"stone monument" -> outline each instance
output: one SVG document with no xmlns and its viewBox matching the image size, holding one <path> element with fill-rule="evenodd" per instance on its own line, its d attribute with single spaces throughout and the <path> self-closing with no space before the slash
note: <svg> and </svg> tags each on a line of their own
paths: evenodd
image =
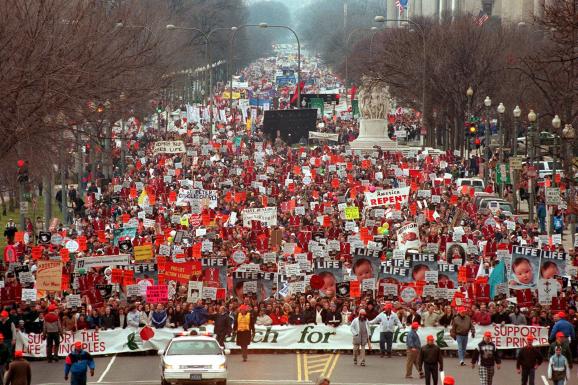
<svg viewBox="0 0 578 385">
<path fill-rule="evenodd" d="M 397 148 L 397 143 L 391 140 L 388 136 L 387 123 L 387 117 L 391 104 L 391 100 L 388 87 L 381 85 L 372 85 L 366 77 L 358 94 L 359 106 L 361 117 L 359 120 L 359 137 L 350 143 L 350 147 L 355 150 L 373 150 L 374 146 L 378 146 L 385 150 L 386 149 Z"/>
</svg>

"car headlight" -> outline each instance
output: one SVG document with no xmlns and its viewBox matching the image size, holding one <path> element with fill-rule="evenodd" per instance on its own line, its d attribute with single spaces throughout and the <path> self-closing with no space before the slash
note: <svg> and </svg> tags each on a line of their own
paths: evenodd
<svg viewBox="0 0 578 385">
<path fill-rule="evenodd" d="M 224 362 L 219 365 L 216 365 L 216 368 L 219 369 L 226 369 L 227 367 L 226 363 Z"/>
<path fill-rule="evenodd" d="M 180 367 L 179 365 L 175 365 L 167 364 L 165 362 L 164 367 L 164 369 L 179 369 Z"/>
</svg>

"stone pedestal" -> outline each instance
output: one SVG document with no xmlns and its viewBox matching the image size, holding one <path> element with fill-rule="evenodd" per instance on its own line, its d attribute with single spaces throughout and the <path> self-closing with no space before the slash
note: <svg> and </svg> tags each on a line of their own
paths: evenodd
<svg viewBox="0 0 578 385">
<path fill-rule="evenodd" d="M 385 150 L 386 149 L 395 149 L 398 147 L 397 143 L 390 139 L 387 134 L 387 121 L 384 119 L 360 119 L 359 137 L 349 144 L 352 150 L 374 150 L 374 146 L 378 146 Z"/>
</svg>

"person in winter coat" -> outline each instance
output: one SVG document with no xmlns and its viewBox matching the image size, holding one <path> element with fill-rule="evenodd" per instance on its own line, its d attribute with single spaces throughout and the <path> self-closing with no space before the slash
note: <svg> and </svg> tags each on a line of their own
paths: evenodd
<svg viewBox="0 0 578 385">
<path fill-rule="evenodd" d="M 396 313 L 391 312 L 393 308 L 391 303 L 386 303 L 384 306 L 384 310 L 379 314 L 374 319 L 369 322 L 370 325 L 376 324 L 380 324 L 380 354 L 383 358 L 387 351 L 387 358 L 391 357 L 392 352 L 393 336 L 396 328 L 401 326 L 401 323 Z M 387 350 L 385 349 L 387 344 Z"/>
<path fill-rule="evenodd" d="M 370 342 L 371 333 L 369 327 L 369 323 L 366 317 L 366 309 L 360 309 L 358 317 L 354 318 L 350 326 L 351 333 L 353 337 L 353 348 L 354 364 L 357 365 L 359 356 L 361 361 L 360 365 L 365 367 L 365 345 L 369 344 Z"/>
<path fill-rule="evenodd" d="M 433 385 L 438 385 L 438 373 L 443 371 L 443 358 L 441 350 L 434 342 L 433 334 L 426 337 L 426 346 L 421 347 L 418 360 L 418 366 L 421 372 L 424 372 L 425 376 L 425 385 L 430 385 L 433 381 Z"/>
<path fill-rule="evenodd" d="M 569 363 L 566 357 L 562 353 L 562 346 L 559 345 L 555 347 L 555 354 L 549 359 L 548 370 L 548 379 L 552 380 L 554 385 L 565 385 L 570 379 L 570 374 L 571 368 Z"/>
<path fill-rule="evenodd" d="M 199 300 L 196 305 L 191 312 L 185 315 L 185 321 L 183 326 L 184 330 L 186 330 L 192 327 L 197 327 L 206 324 L 208 320 L 208 313 L 201 300 Z"/>
<path fill-rule="evenodd" d="M 4 372 L 7 368 L 11 360 L 11 356 L 9 348 L 4 343 L 4 338 L 2 334 L 0 334 L 0 384 L 2 384 L 2 377 Z"/>
<path fill-rule="evenodd" d="M 93 357 L 86 351 L 82 349 L 82 342 L 76 341 L 74 345 L 74 350 L 66 357 L 65 364 L 65 381 L 68 381 L 69 373 L 71 376 L 71 385 L 87 385 L 87 371 L 90 370 L 91 376 L 94 376 L 95 364 Z"/>
<path fill-rule="evenodd" d="M 496 367 L 500 370 L 501 360 L 496 347 L 492 340 L 492 334 L 489 330 L 484 333 L 483 340 L 478 345 L 476 349 L 473 353 L 471 365 L 473 370 L 478 363 L 479 369 L 480 385 L 492 385 L 494 374 L 494 368 Z"/>
<path fill-rule="evenodd" d="M 573 366 L 573 357 L 571 349 L 569 344 L 565 337 L 564 332 L 556 332 L 556 340 L 550 346 L 548 352 L 548 358 L 551 358 L 555 353 L 556 348 L 560 347 L 563 356 L 565 356 L 569 364 L 571 370 Z"/>
<path fill-rule="evenodd" d="M 30 365 L 23 357 L 23 352 L 19 350 L 15 352 L 15 360 L 11 362 L 6 373 L 4 377 L 5 381 L 4 385 L 31 385 L 31 369 Z"/>
<path fill-rule="evenodd" d="M 255 319 L 249 311 L 249 307 L 246 305 L 241 305 L 239 308 L 239 312 L 235 318 L 234 330 L 236 331 L 236 341 L 237 345 L 241 347 L 243 362 L 247 362 L 248 351 L 248 347 L 255 333 Z"/>
<path fill-rule="evenodd" d="M 167 321 L 167 313 L 162 304 L 157 304 L 157 308 L 153 312 L 151 316 L 151 322 L 152 326 L 158 329 L 164 327 Z"/>
<path fill-rule="evenodd" d="M 551 330 L 550 335 L 550 339 L 551 341 L 555 340 L 555 337 L 558 332 L 564 333 L 565 337 L 570 338 L 573 342 L 576 338 L 576 335 L 574 327 L 570 322 L 566 320 L 566 312 L 560 312 L 555 315 L 555 323 Z"/>
<path fill-rule="evenodd" d="M 45 315 L 42 336 L 47 341 L 46 344 L 47 358 L 49 363 L 53 361 L 58 361 L 59 359 L 58 355 L 60 342 L 60 339 L 63 335 L 63 330 L 56 306 L 51 304 L 48 308 L 48 313 Z"/>
<path fill-rule="evenodd" d="M 132 328 L 138 328 L 140 324 L 140 314 L 136 306 L 137 305 L 131 305 L 130 309 L 126 316 L 126 321 L 127 327 Z"/>
<path fill-rule="evenodd" d="M 224 347 L 224 343 L 226 336 L 230 335 L 232 331 L 232 319 L 225 306 L 221 306 L 219 309 L 219 313 L 213 316 L 212 318 L 214 322 L 214 331 L 216 338 L 220 345 Z"/>
<path fill-rule="evenodd" d="M 315 309 L 313 308 L 309 302 L 307 302 L 304 309 L 301 317 L 302 323 L 303 324 L 310 324 L 315 323 L 316 315 Z"/>
<path fill-rule="evenodd" d="M 533 346 L 534 336 L 530 334 L 527 338 L 527 345 L 519 351 L 516 364 L 516 368 L 519 375 L 521 372 L 522 378 L 521 385 L 535 385 L 535 371 L 542 362 L 543 358 L 538 349 Z"/>
<path fill-rule="evenodd" d="M 461 366 L 464 366 L 465 355 L 468 341 L 468 334 L 471 333 L 472 338 L 474 338 L 475 332 L 474 324 L 469 316 L 465 307 L 460 307 L 458 313 L 459 314 L 455 316 L 452 323 L 452 327 L 450 333 L 452 338 L 456 339 L 458 346 L 458 355 Z"/>
</svg>

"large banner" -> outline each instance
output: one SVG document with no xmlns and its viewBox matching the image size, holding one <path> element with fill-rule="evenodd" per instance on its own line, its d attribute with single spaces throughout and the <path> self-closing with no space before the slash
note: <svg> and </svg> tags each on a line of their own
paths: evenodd
<svg viewBox="0 0 578 385">
<path fill-rule="evenodd" d="M 207 205 L 211 208 L 216 208 L 218 203 L 218 190 L 191 189 L 180 188 L 177 196 L 176 205 L 179 206 L 185 206 L 192 203 L 197 202 L 202 203 Z"/>
<path fill-rule="evenodd" d="M 185 153 L 186 149 L 185 145 L 183 141 L 159 141 L 154 143 L 153 151 L 154 155 L 162 153 L 174 154 L 177 153 Z"/>
<path fill-rule="evenodd" d="M 339 138 L 339 134 L 331 133 L 325 133 L 321 132 L 309 131 L 309 139 L 326 140 L 337 142 L 338 142 Z"/>
<path fill-rule="evenodd" d="M 118 254 L 120 255 L 100 256 L 95 256 L 80 258 L 75 259 L 75 267 L 74 271 L 77 272 L 81 269 L 97 268 L 101 267 L 116 266 L 125 266 L 130 265 L 131 261 L 131 256 L 127 254 Z"/>
<path fill-rule="evenodd" d="M 365 192 L 365 206 L 368 207 L 385 206 L 394 205 L 398 202 L 401 206 L 407 204 L 409 196 L 410 187 L 403 187 L 399 188 L 384 190 L 380 190 L 373 192 Z"/>
<path fill-rule="evenodd" d="M 65 332 L 60 345 L 59 355 L 64 356 L 71 352 L 75 341 L 82 341 L 84 349 L 94 355 L 100 355 L 164 349 L 172 337 L 181 333 L 183 329 L 150 329 L 142 333 L 142 329 L 127 328 L 110 330 L 83 330 L 75 333 Z M 314 349 L 352 349 L 352 336 L 348 324 L 335 328 L 323 325 L 300 325 L 298 326 L 256 326 L 256 332 L 249 349 L 283 349 L 287 350 Z M 497 325 L 493 326 L 476 327 L 475 337 L 468 340 L 467 349 L 474 349 L 480 342 L 485 331 L 489 330 L 498 349 L 511 349 L 524 347 L 527 336 L 531 334 L 536 337 L 535 346 L 548 346 L 548 328 L 517 325 Z M 46 340 L 39 335 L 18 332 L 16 339 L 16 350 L 23 350 L 26 356 L 35 357 L 46 357 Z M 457 350 L 457 343 L 449 336 L 449 329 L 440 327 L 425 327 L 418 330 L 419 339 L 425 344 L 427 335 L 433 335 L 438 346 L 447 350 Z M 405 341 L 410 328 L 399 328 L 394 331 L 393 342 L 393 350 L 406 350 Z M 378 326 L 371 326 L 371 341 L 374 348 L 378 347 L 380 334 Z M 234 336 L 226 338 L 226 348 L 237 349 Z M 206 330 L 212 332 L 212 325 L 207 325 Z"/>
</svg>

